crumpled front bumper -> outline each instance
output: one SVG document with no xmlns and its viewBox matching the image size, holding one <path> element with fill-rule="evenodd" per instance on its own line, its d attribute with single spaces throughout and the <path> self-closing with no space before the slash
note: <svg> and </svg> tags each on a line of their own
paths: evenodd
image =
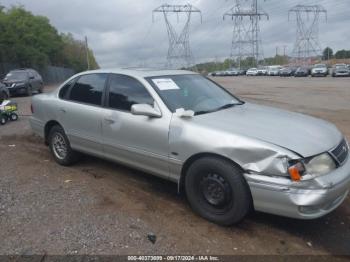
<svg viewBox="0 0 350 262">
<path fill-rule="evenodd" d="M 253 199 L 255 210 L 288 217 L 302 219 L 313 219 L 321 217 L 329 213 L 341 205 L 347 196 L 350 190 L 350 158 L 348 158 L 345 164 L 327 175 L 307 181 L 297 182 L 292 182 L 289 178 L 277 177 L 270 177 L 262 175 L 250 174 L 245 174 L 246 179 L 250 187 Z"/>
</svg>

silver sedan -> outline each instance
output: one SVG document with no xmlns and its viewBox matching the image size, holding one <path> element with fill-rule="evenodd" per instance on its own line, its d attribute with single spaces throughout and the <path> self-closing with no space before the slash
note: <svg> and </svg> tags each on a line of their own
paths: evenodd
<svg viewBox="0 0 350 262">
<path fill-rule="evenodd" d="M 350 161 L 348 155 L 348 142 L 333 124 L 308 116 L 244 102 L 214 82 L 193 72 L 181 71 L 121 70 L 102 70 L 85 72 L 72 77 L 54 92 L 33 97 L 32 105 L 33 115 L 30 120 L 33 131 L 43 137 L 57 162 L 65 166 L 75 163 L 83 153 L 118 162 L 177 183 L 179 192 L 185 192 L 191 207 L 200 215 L 209 220 L 222 225 L 230 225 L 241 221 L 251 210 L 255 210 L 300 219 L 313 219 L 323 216 L 338 207 L 347 196 L 350 186 Z"/>
</svg>

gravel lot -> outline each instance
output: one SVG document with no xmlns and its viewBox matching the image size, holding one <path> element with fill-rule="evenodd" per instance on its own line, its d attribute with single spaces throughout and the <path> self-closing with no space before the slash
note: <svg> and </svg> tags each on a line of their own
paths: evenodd
<svg viewBox="0 0 350 262">
<path fill-rule="evenodd" d="M 19 103 L 21 117 L 19 121 L 0 127 L 0 254 L 102 254 L 106 255 L 121 254 L 210 254 L 220 255 L 271 254 L 315 255 L 322 254 L 350 255 L 350 201 L 349 196 L 343 205 L 330 215 L 314 221 L 301 221 L 260 213 L 253 213 L 241 224 L 233 227 L 225 228 L 210 223 L 194 214 L 184 198 L 176 194 L 176 185 L 116 164 L 90 157 L 86 158 L 73 167 L 63 168 L 54 162 L 47 148 L 40 139 L 32 135 L 28 123 L 30 112 L 30 98 L 19 97 L 13 99 Z M 350 140 L 350 78 L 342 79 L 281 78 L 257 77 L 214 78 L 244 100 L 287 109 L 320 117 L 335 123 Z M 157 238 L 154 244 L 148 240 L 148 234 L 155 234 Z M 46 87 L 50 90 L 55 87 Z"/>
</svg>

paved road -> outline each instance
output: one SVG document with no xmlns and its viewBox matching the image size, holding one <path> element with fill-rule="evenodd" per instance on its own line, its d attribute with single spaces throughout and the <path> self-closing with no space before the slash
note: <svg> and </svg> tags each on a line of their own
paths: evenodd
<svg viewBox="0 0 350 262">
<path fill-rule="evenodd" d="M 177 195 L 175 185 L 135 170 L 91 157 L 87 157 L 72 168 L 63 168 L 55 163 L 40 139 L 32 135 L 28 125 L 30 99 L 25 97 L 13 99 L 19 102 L 21 118 L 18 122 L 9 124 L 0 128 L 0 254 L 208 254 L 327 254 L 350 255 L 350 198 L 346 199 L 345 203 L 333 213 L 323 218 L 312 221 L 301 221 L 260 213 L 253 213 L 241 224 L 233 227 L 225 228 L 210 223 L 192 213 L 184 197 Z M 275 106 L 322 117 L 333 122 L 350 138 L 350 79 L 305 79 L 255 78 L 237 77 L 239 78 L 215 78 L 229 90 L 249 101 Z M 157 236 L 156 244 L 152 244 L 146 236 L 151 233 Z"/>
</svg>

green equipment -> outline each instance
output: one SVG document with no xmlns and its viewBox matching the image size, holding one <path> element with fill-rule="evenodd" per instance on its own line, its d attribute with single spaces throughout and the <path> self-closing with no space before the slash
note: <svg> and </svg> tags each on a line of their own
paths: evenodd
<svg viewBox="0 0 350 262">
<path fill-rule="evenodd" d="M 0 105 L 0 123 L 1 125 L 5 125 L 9 120 L 13 121 L 17 121 L 18 119 L 18 115 L 16 112 L 18 109 L 17 103 L 12 102 L 8 100 L 4 101 Z"/>
</svg>

